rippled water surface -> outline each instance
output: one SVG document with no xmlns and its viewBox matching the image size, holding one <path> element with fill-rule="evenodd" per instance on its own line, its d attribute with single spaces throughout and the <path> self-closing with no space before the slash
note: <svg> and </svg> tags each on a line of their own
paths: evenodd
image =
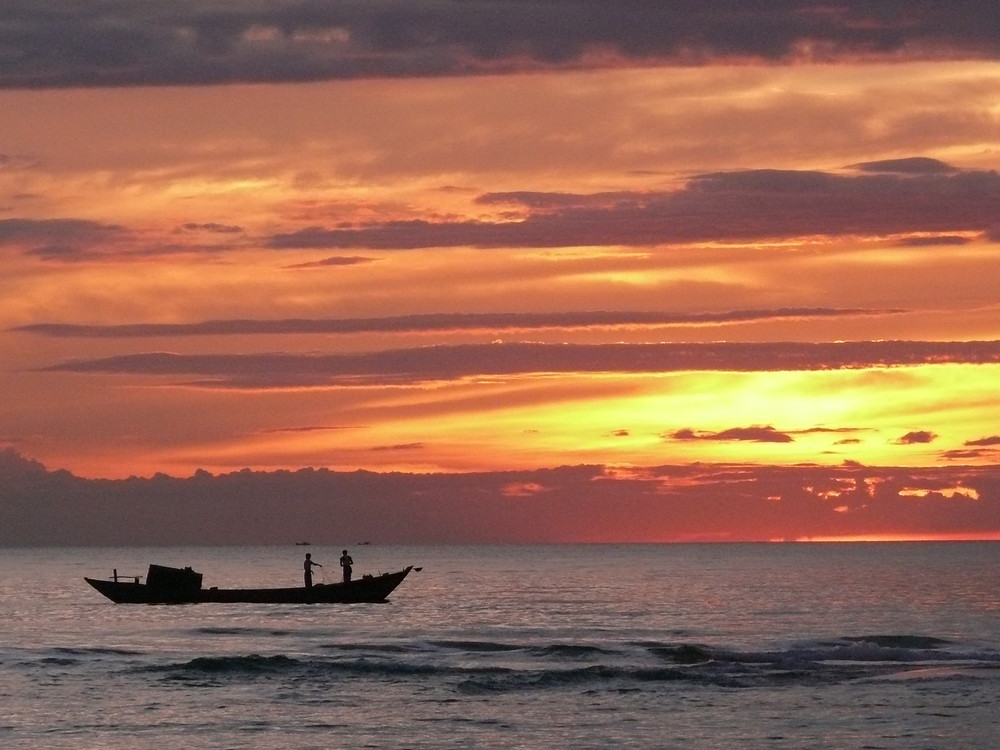
<svg viewBox="0 0 1000 750">
<path fill-rule="evenodd" d="M 354 546 L 355 575 L 420 566 L 383 605 L 113 605 L 84 583 L 83 575 L 142 574 L 148 562 L 195 567 L 210 587 L 298 585 L 303 548 L 0 550 L 0 748 L 428 748 L 491 747 L 994 748 L 1000 699 L 999 543 L 924 544 L 419 547 Z M 341 549 L 312 546 L 307 549 L 332 578 Z"/>
</svg>

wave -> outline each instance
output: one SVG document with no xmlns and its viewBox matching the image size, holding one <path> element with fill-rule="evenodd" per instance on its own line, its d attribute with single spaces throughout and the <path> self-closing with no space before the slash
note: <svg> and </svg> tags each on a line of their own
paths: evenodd
<svg viewBox="0 0 1000 750">
<path fill-rule="evenodd" d="M 127 656 L 140 655 L 142 652 L 130 649 L 111 647 L 53 647 L 48 650 L 54 653 L 76 656 Z"/>
<path fill-rule="evenodd" d="M 267 676 L 293 673 L 334 674 L 352 673 L 379 676 L 460 674 L 467 671 L 460 667 L 437 664 L 366 658 L 343 660 L 328 660 L 277 655 L 267 656 L 252 654 L 237 656 L 200 657 L 179 663 L 145 666 L 135 670 L 150 673 L 161 673 L 174 678 L 212 675 L 244 678 L 256 675 Z M 503 668 L 487 668 L 479 671 L 487 673 Z"/>
<path fill-rule="evenodd" d="M 402 653 L 411 652 L 415 650 L 414 646 L 405 644 L 375 644 L 346 643 L 342 644 L 329 644 L 319 647 L 326 650 L 349 652 L 384 653 Z"/>
<path fill-rule="evenodd" d="M 7 648 L 0 650 L 0 666 L 11 666 L 21 668 L 32 668 L 40 665 L 44 667 L 67 667 L 84 666 L 97 662 L 115 662 L 121 657 L 144 657 L 144 652 L 131 649 L 112 647 L 86 647 L 52 646 L 43 648 Z"/>
<path fill-rule="evenodd" d="M 190 632 L 195 635 L 221 635 L 225 636 L 234 635 L 256 635 L 278 637 L 289 636 L 297 634 L 296 631 L 285 629 L 268 629 L 253 627 L 219 626 L 205 626 L 192 629 Z"/>
<path fill-rule="evenodd" d="M 263 656 L 256 654 L 239 656 L 197 657 L 185 662 L 141 667 L 137 671 L 153 673 L 163 673 L 172 678 L 181 679 L 192 676 L 218 675 L 223 676 L 245 676 L 277 674 L 301 668 L 305 664 L 302 660 L 284 655 Z"/>
<path fill-rule="evenodd" d="M 522 644 L 503 643 L 486 641 L 452 640 L 436 640 L 428 642 L 430 645 L 448 649 L 462 650 L 472 652 L 501 652 L 522 650 L 526 647 Z"/>
<path fill-rule="evenodd" d="M 929 636 L 907 635 L 868 635 L 866 636 L 847 636 L 843 640 L 851 642 L 861 642 L 884 647 L 919 649 L 934 649 L 946 646 L 954 642 L 948 640 Z"/>
<path fill-rule="evenodd" d="M 846 636 L 838 639 L 796 644 L 788 648 L 774 651 L 745 652 L 705 649 L 713 658 L 749 663 L 776 664 L 848 662 L 877 664 L 917 663 L 946 661 L 980 661 L 1000 664 L 1000 652 L 992 649 L 979 649 L 938 638 L 908 635 L 877 635 L 873 636 Z"/>
<path fill-rule="evenodd" d="M 241 655 L 203 656 L 176 663 L 139 667 L 142 672 L 160 674 L 166 680 L 211 682 L 240 680 L 295 678 L 334 683 L 347 675 L 379 681 L 422 681 L 461 693 L 488 693 L 576 687 L 583 690 L 641 690 L 682 683 L 733 688 L 749 688 L 789 684 L 818 685 L 880 680 L 1000 679 L 1000 651 L 976 648 L 943 639 L 917 635 L 865 635 L 798 643 L 774 650 L 738 650 L 713 645 L 651 641 L 595 644 L 568 642 L 549 643 L 486 641 L 414 641 L 407 644 L 343 644 L 324 647 L 330 653 L 315 655 Z"/>
</svg>

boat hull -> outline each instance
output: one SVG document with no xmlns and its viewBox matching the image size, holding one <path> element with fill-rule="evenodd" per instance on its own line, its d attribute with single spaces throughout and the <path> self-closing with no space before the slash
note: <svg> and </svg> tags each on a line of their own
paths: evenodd
<svg viewBox="0 0 1000 750">
<path fill-rule="evenodd" d="M 317 584 L 311 587 L 240 589 L 198 588 L 198 589 L 155 586 L 151 587 L 143 583 L 85 578 L 90 585 L 113 602 L 120 604 L 185 604 L 210 603 L 299 604 L 335 603 L 373 603 L 384 602 L 392 591 L 400 584 L 413 568 L 409 566 L 401 571 L 362 578 L 345 583 Z"/>
</svg>

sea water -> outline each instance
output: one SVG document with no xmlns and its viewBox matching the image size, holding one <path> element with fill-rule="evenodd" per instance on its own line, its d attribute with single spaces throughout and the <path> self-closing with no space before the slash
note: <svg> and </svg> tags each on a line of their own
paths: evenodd
<svg viewBox="0 0 1000 750">
<path fill-rule="evenodd" d="M 858 748 L 994 748 L 1000 746 L 1000 543 L 858 543 L 854 544 L 775 544 L 416 547 L 352 546 L 356 576 L 419 566 L 384 605 L 114 605 L 88 586 L 82 576 L 141 575 L 149 562 L 194 567 L 211 587 L 299 585 L 303 547 L 0 550 L 0 748 L 268 748 Z M 336 580 L 341 547 L 313 546 L 319 579 Z"/>
</svg>

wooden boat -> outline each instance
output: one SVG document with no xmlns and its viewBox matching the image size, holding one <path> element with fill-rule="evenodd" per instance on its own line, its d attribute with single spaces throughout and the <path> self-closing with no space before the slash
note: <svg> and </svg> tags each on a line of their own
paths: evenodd
<svg viewBox="0 0 1000 750">
<path fill-rule="evenodd" d="M 176 568 L 150 564 L 145 583 L 140 582 L 141 576 L 119 576 L 116 570 L 111 580 L 84 578 L 90 585 L 115 603 L 142 604 L 243 603 L 297 604 L 302 603 L 369 603 L 384 602 L 390 594 L 415 567 L 409 566 L 401 571 L 377 575 L 365 575 L 358 579 L 346 582 L 316 584 L 310 587 L 221 589 L 216 587 L 202 588 L 202 575 L 189 568 Z"/>
</svg>

